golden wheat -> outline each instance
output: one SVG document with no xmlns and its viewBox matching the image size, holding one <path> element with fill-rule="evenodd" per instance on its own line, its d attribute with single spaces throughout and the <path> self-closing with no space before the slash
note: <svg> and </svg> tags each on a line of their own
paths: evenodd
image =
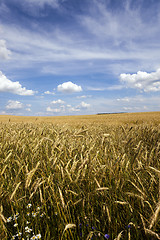
<svg viewBox="0 0 160 240">
<path fill-rule="evenodd" d="M 45 240 L 59 240 L 63 239 L 70 240 L 76 240 L 96 238 L 103 239 L 107 238 L 114 239 L 149 239 L 154 238 L 159 240 L 160 222 L 159 218 L 160 210 L 160 127 L 160 112 L 150 113 L 120 114 L 64 117 L 28 117 L 0 116 L 0 216 L 0 239 L 8 240 L 18 234 L 26 238 L 27 222 L 31 224 L 37 237 L 41 237 Z"/>
</svg>

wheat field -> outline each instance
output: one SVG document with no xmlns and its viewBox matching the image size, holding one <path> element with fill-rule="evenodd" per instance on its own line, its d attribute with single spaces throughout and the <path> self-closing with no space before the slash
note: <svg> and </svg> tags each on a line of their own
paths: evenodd
<svg viewBox="0 0 160 240">
<path fill-rule="evenodd" d="M 30 117 L 0 116 L 0 239 L 16 239 L 71 240 L 108 239 L 114 240 L 125 239 L 130 240 L 149 239 L 160 239 L 160 112 L 151 112 L 147 113 L 132 113 L 79 116 L 55 117 Z"/>
</svg>

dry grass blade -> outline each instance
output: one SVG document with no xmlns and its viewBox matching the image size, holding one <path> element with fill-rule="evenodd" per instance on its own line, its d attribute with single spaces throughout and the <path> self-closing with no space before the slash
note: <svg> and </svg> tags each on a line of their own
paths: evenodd
<svg viewBox="0 0 160 240">
<path fill-rule="evenodd" d="M 109 223 L 111 223 L 111 217 L 108 206 L 106 206 L 106 209 L 108 217 Z"/>
<path fill-rule="evenodd" d="M 32 197 L 36 192 L 39 186 L 46 181 L 43 181 L 41 182 L 41 179 L 38 179 L 38 181 L 37 182 L 35 182 L 35 186 L 32 185 L 32 189 L 34 187 L 34 190 L 30 196 L 29 199 L 31 199 Z M 40 183 L 41 182 L 41 183 Z"/>
<path fill-rule="evenodd" d="M 65 204 L 62 192 L 60 188 L 58 187 L 61 201 L 62 203 L 63 209 L 65 206 Z"/>
<path fill-rule="evenodd" d="M 145 233 L 157 238 L 158 239 L 160 240 L 160 236 L 155 232 L 149 229 L 145 229 Z"/>
<path fill-rule="evenodd" d="M 12 156 L 12 152 L 11 151 L 5 159 L 4 162 L 8 162 L 6 161 Z"/>
<path fill-rule="evenodd" d="M 66 167 L 65 170 L 69 179 L 70 179 L 70 182 L 73 182 L 71 175 Z"/>
<path fill-rule="evenodd" d="M 145 226 L 145 224 L 142 214 L 139 214 L 143 225 L 143 228 L 146 229 Z"/>
<path fill-rule="evenodd" d="M 150 227 L 149 225 L 149 229 L 152 229 L 153 225 L 155 225 L 160 211 L 160 200 L 159 203 L 158 203 L 155 211 L 153 215 L 150 220 L 151 222 Z"/>
<path fill-rule="evenodd" d="M 111 135 L 107 133 L 104 133 L 103 136 L 105 137 L 109 137 Z"/>
<path fill-rule="evenodd" d="M 74 203 L 72 204 L 75 205 L 81 202 L 83 199 L 82 198 L 80 199 Z"/>
<path fill-rule="evenodd" d="M 17 185 L 10 198 L 10 200 L 12 200 L 15 194 L 21 183 L 20 181 Z"/>
<path fill-rule="evenodd" d="M 92 230 L 88 235 L 86 240 L 88 240 L 92 239 L 93 234 Z"/>
<path fill-rule="evenodd" d="M 2 220 L 6 223 L 7 222 L 5 218 L 1 212 L 0 215 L 0 216 Z"/>
<path fill-rule="evenodd" d="M 100 187 L 101 189 L 101 187 L 97 179 L 96 180 L 96 176 L 94 179 L 99 189 Z"/>
<path fill-rule="evenodd" d="M 1 212 L 0 214 L 0 239 L 7 239 L 7 229 L 4 223 L 6 223 L 6 221 L 3 215 L 2 214 Z"/>
<path fill-rule="evenodd" d="M 75 134 L 75 136 L 78 135 L 80 135 L 87 132 L 88 130 L 89 129 L 84 129 L 86 130 L 83 130 Z"/>
<path fill-rule="evenodd" d="M 39 191 L 41 204 L 43 202 L 43 198 L 41 188 L 39 186 Z"/>
<path fill-rule="evenodd" d="M 132 181 L 128 181 L 140 192 L 143 196 L 146 196 L 144 192 L 137 186 L 136 187 L 136 183 L 135 185 Z"/>
<path fill-rule="evenodd" d="M 65 228 L 62 234 L 61 239 L 63 238 L 64 234 L 67 229 L 75 228 L 77 226 L 74 224 L 67 224 L 65 227 Z"/>
<path fill-rule="evenodd" d="M 75 192 L 71 190 L 67 190 L 67 192 L 69 192 L 77 196 L 80 195 Z"/>
<path fill-rule="evenodd" d="M 127 192 L 125 193 L 129 196 L 136 197 L 142 200 L 143 200 L 145 199 L 141 196 L 137 194 L 135 194 L 131 192 Z"/>
<path fill-rule="evenodd" d="M 153 170 L 158 174 L 159 180 L 159 201 L 160 199 L 160 171 L 157 169 L 153 167 L 148 166 L 150 167 L 149 168 Z"/>
<path fill-rule="evenodd" d="M 38 168 L 38 167 L 40 164 L 40 162 L 38 162 L 35 168 L 30 171 L 27 175 L 28 175 L 26 181 L 25 187 L 28 188 L 30 186 L 32 178 L 34 174 Z"/>
<path fill-rule="evenodd" d="M 108 206 L 104 205 L 103 206 L 103 211 L 107 213 L 109 223 L 111 223 L 111 217 Z"/>
<path fill-rule="evenodd" d="M 153 167 L 149 166 L 149 168 L 153 170 L 160 175 L 160 171 L 157 169 Z"/>
<path fill-rule="evenodd" d="M 122 233 L 125 231 L 121 231 L 118 235 L 114 240 L 120 240 L 122 236 Z"/>
<path fill-rule="evenodd" d="M 3 175 L 7 167 L 7 165 L 5 165 L 1 173 L 1 177 Z"/>
<path fill-rule="evenodd" d="M 128 240 L 131 240 L 131 236 L 130 227 L 128 230 Z"/>
<path fill-rule="evenodd" d="M 109 188 L 107 187 L 99 187 L 101 188 L 97 188 L 96 191 L 100 191 L 109 190 Z"/>
<path fill-rule="evenodd" d="M 120 201 L 116 201 L 114 202 L 122 205 L 127 205 L 129 203 L 127 202 Z"/>
</svg>

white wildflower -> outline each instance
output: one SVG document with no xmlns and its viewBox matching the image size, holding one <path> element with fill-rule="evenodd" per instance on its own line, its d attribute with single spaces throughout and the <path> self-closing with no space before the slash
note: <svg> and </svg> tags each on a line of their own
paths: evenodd
<svg viewBox="0 0 160 240">
<path fill-rule="evenodd" d="M 37 213 L 38 212 L 32 212 L 32 217 L 36 217 Z"/>
<path fill-rule="evenodd" d="M 30 202 L 27 206 L 27 208 L 31 208 L 32 204 Z"/>
<path fill-rule="evenodd" d="M 40 233 L 36 235 L 37 239 L 40 239 L 41 238 L 41 234 Z"/>
<path fill-rule="evenodd" d="M 19 237 L 23 234 L 20 232 L 15 236 Z"/>
<path fill-rule="evenodd" d="M 30 239 L 32 240 L 37 239 L 37 238 L 34 234 Z"/>
<path fill-rule="evenodd" d="M 17 239 L 16 238 L 16 236 L 14 234 L 11 238 L 11 240 Z"/>
<path fill-rule="evenodd" d="M 25 232 L 29 233 L 32 232 L 32 229 L 27 226 L 26 228 L 25 226 Z"/>
<path fill-rule="evenodd" d="M 9 217 L 8 219 L 7 217 L 7 222 L 11 222 L 12 218 L 13 217 Z"/>
</svg>

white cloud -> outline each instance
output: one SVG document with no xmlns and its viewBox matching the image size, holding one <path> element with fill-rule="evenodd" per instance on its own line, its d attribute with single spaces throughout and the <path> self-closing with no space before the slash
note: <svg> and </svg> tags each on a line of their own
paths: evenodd
<svg viewBox="0 0 160 240">
<path fill-rule="evenodd" d="M 26 104 L 27 107 L 31 107 L 31 104 Z"/>
<path fill-rule="evenodd" d="M 80 111 L 80 109 L 76 107 L 71 107 L 67 110 L 70 112 L 76 112 Z"/>
<path fill-rule="evenodd" d="M 103 91 L 107 89 L 100 87 L 99 87 L 88 87 L 87 89 L 91 91 Z"/>
<path fill-rule="evenodd" d="M 74 112 L 78 112 L 82 110 L 84 110 L 90 107 L 90 104 L 84 103 L 86 102 L 81 102 L 79 105 L 75 106 L 69 105 L 71 104 L 62 105 L 58 108 L 54 108 L 50 107 L 50 106 L 46 108 L 46 111 L 52 113 L 67 113 Z M 59 100 L 51 102 L 51 103 L 55 104 L 59 103 L 58 104 L 66 103 L 65 102 L 59 99 Z"/>
<path fill-rule="evenodd" d="M 79 99 L 90 98 L 92 96 L 90 95 L 81 95 L 83 96 L 78 96 L 75 98 Z"/>
<path fill-rule="evenodd" d="M 44 7 L 45 4 L 47 4 L 54 8 L 57 8 L 59 6 L 58 1 L 59 0 L 23 0 L 30 5 L 35 5 L 37 8 L 37 6 L 42 7 Z"/>
<path fill-rule="evenodd" d="M 90 91 L 99 91 L 112 90 L 110 91 L 115 90 L 120 90 L 125 87 L 122 85 L 111 85 L 113 86 L 105 87 L 95 87 L 89 86 L 86 88 Z"/>
<path fill-rule="evenodd" d="M 51 104 L 64 104 L 65 102 L 63 100 L 59 99 L 58 100 L 52 101 Z"/>
<path fill-rule="evenodd" d="M 79 109 L 77 105 L 77 107 L 73 107 L 70 105 L 63 106 L 65 105 L 62 106 L 58 108 L 54 108 L 48 107 L 46 109 L 47 112 L 54 113 L 60 113 L 75 112 L 79 112 L 80 111 L 80 107 Z"/>
<path fill-rule="evenodd" d="M 79 106 L 81 108 L 89 108 L 90 106 L 91 105 L 87 103 L 86 104 L 83 100 Z"/>
<path fill-rule="evenodd" d="M 19 3 L 24 10 L 24 11 L 28 13 L 28 15 L 36 17 L 40 16 L 44 16 L 43 17 L 47 15 L 48 14 L 43 12 L 43 8 L 47 5 L 52 8 L 57 9 L 59 9 L 60 3 L 59 5 L 59 0 L 22 0 L 24 1 L 19 1 Z M 16 1 L 18 0 L 14 0 L 12 1 Z"/>
<path fill-rule="evenodd" d="M 54 92 L 46 91 L 45 90 L 44 94 L 51 95 L 55 95 L 55 93 Z"/>
<path fill-rule="evenodd" d="M 143 43 L 149 41 L 149 39 L 153 39 L 153 36 L 159 34 L 159 30 L 157 27 L 159 23 L 159 18 L 158 14 L 154 14 L 154 20 L 150 21 L 150 18 L 144 19 L 144 11 L 142 2 L 137 6 L 133 7 L 132 1 L 128 0 L 124 1 L 120 1 L 118 12 L 115 7 L 115 11 L 111 11 L 108 5 L 111 1 L 104 1 L 94 0 L 90 9 L 90 14 L 80 16 L 81 23 L 87 28 L 90 33 L 94 34 L 94 36 L 98 38 L 101 42 L 112 39 L 112 44 L 116 47 L 120 46 L 129 49 L 132 45 L 135 39 L 143 39 Z M 158 39 L 154 39 L 155 43 Z M 153 6 L 157 6 L 154 3 Z M 151 13 L 153 9 L 149 12 Z"/>
<path fill-rule="evenodd" d="M 6 41 L 2 39 L 0 39 L 0 59 L 9 59 L 11 54 L 11 51 L 7 49 L 6 45 Z"/>
<path fill-rule="evenodd" d="M 62 109 L 60 108 L 55 108 L 47 107 L 46 110 L 48 112 L 57 113 L 62 112 Z"/>
<path fill-rule="evenodd" d="M 0 111 L 0 115 L 6 115 L 9 114 L 4 111 L 2 111 L 1 113 Z"/>
<path fill-rule="evenodd" d="M 106 90 L 120 90 L 124 87 L 121 85 L 114 85 L 107 87 Z"/>
<path fill-rule="evenodd" d="M 12 100 L 9 100 L 7 106 L 6 104 L 6 109 L 11 110 L 15 110 L 22 109 L 23 108 L 23 104 L 21 102 Z"/>
<path fill-rule="evenodd" d="M 1 1 L 0 6 L 0 15 L 6 14 L 6 15 L 10 13 L 10 10 L 9 9 L 4 2 Z"/>
<path fill-rule="evenodd" d="M 132 107 L 124 107 L 122 108 L 126 111 L 130 110 L 128 111 L 135 109 Z"/>
<path fill-rule="evenodd" d="M 149 92 L 153 92 L 160 91 L 160 67 L 156 72 L 152 72 L 150 73 L 139 71 L 135 74 L 128 74 L 122 73 L 124 74 L 120 74 L 120 81 L 125 84 L 126 84 L 126 88 L 127 87 L 138 89 L 142 91 Z"/>
<path fill-rule="evenodd" d="M 26 108 L 26 111 L 31 112 L 31 109 L 30 108 Z"/>
<path fill-rule="evenodd" d="M 18 81 L 14 82 L 10 81 L 12 80 L 7 79 L 7 78 L 0 70 L 0 92 L 7 92 L 19 95 L 34 95 L 35 92 L 32 90 L 28 90 L 24 87 L 22 87 L 22 86 Z"/>
<path fill-rule="evenodd" d="M 90 17 L 92 17 L 94 21 L 88 22 L 89 26 L 86 25 L 87 18 L 91 16 L 81 16 L 79 22 L 83 24 L 84 30 L 87 34 L 83 36 L 83 30 L 81 33 L 74 29 L 69 34 L 63 28 L 59 29 L 57 28 L 50 32 L 48 32 L 37 27 L 35 31 L 28 30 L 19 26 L 17 27 L 10 25 L 3 25 L 3 35 L 12 50 L 12 61 L 10 64 L 10 68 L 14 66 L 18 61 L 20 67 L 30 67 L 35 69 L 39 67 L 39 63 L 44 63 L 41 69 L 44 73 L 48 73 L 60 75 L 69 75 L 79 73 L 79 74 L 91 72 L 106 72 L 106 68 L 109 68 L 107 70 L 115 73 L 116 66 L 117 62 L 113 60 L 125 60 L 122 65 L 120 62 L 120 69 L 126 67 L 130 61 L 126 60 L 132 60 L 132 68 L 136 69 L 135 65 L 141 66 L 149 63 L 151 67 L 155 67 L 155 63 L 159 62 L 160 58 L 160 44 L 154 39 L 159 39 L 157 36 L 157 31 L 158 27 L 154 27 L 153 38 L 154 40 L 142 45 L 142 41 L 138 41 L 140 36 L 138 34 L 140 32 L 144 29 L 146 34 L 147 25 L 144 24 L 140 29 L 138 24 L 133 21 L 130 21 L 130 27 L 128 27 L 127 15 L 123 20 L 123 24 L 121 21 L 122 16 L 119 14 L 116 19 L 118 26 L 114 32 L 110 31 L 110 28 L 114 25 L 112 22 L 114 17 L 104 8 L 103 11 L 106 11 L 101 15 L 100 13 Z M 104 28 L 99 32 L 99 26 L 103 26 L 102 22 L 110 24 L 102 27 Z M 98 33 L 93 39 L 92 34 L 92 28 Z M 115 41 L 119 42 L 120 47 L 114 45 Z M 135 36 L 133 29 L 137 28 L 137 35 Z M 112 60 L 110 64 L 106 64 L 105 60 Z M 110 15 L 109 21 L 104 17 Z M 93 65 L 88 65 L 92 59 Z M 98 22 L 97 28 L 93 25 Z M 118 70 L 118 74 L 120 74 L 122 70 Z M 149 33 L 145 39 L 148 39 Z M 135 37 L 135 41 L 131 40 Z M 149 30 L 152 30 L 151 25 Z M 17 35 L 20 37 L 17 39 Z M 153 59 L 151 63 L 150 59 Z"/>
<path fill-rule="evenodd" d="M 125 98 L 118 98 L 117 101 L 130 102 L 130 99 L 127 97 L 123 97 Z"/>
<path fill-rule="evenodd" d="M 57 89 L 59 92 L 68 93 L 81 92 L 82 91 L 82 87 L 75 84 L 70 81 L 69 82 L 65 82 L 62 84 L 58 85 Z"/>
<path fill-rule="evenodd" d="M 8 68 L 13 68 L 18 65 L 21 68 L 27 68 L 38 69 L 43 72 L 60 75 L 82 74 L 100 72 L 102 73 L 115 72 L 119 63 L 120 69 L 118 67 L 118 74 L 125 70 L 129 63 L 133 66 L 131 71 L 137 71 L 137 66 L 142 69 L 142 66 L 146 67 L 149 63 L 150 69 L 153 69 L 160 60 L 160 47 L 159 36 L 160 32 L 159 28 L 160 18 L 155 14 L 154 18 L 144 18 L 141 9 L 141 3 L 133 8 L 131 5 L 125 6 L 128 1 L 120 1 L 124 7 L 110 11 L 110 8 L 105 5 L 111 1 L 90 1 L 90 5 L 85 13 L 73 15 L 75 22 L 71 23 L 70 31 L 63 26 L 49 23 L 47 27 L 43 27 L 43 20 L 40 26 L 38 22 L 34 22 L 30 21 L 32 27 L 27 29 L 27 25 L 22 26 L 20 21 L 19 25 L 3 23 L 3 38 L 7 40 L 7 45 L 12 51 L 12 60 Z M 48 4 L 56 7 L 58 1 L 48 0 L 12 0 L 18 4 L 25 4 L 25 11 L 35 11 L 40 12 L 39 7 Z M 48 13 L 48 11 L 43 11 L 44 15 Z M 124 60 L 122 62 L 115 60 Z M 111 60 L 110 64 L 107 60 Z M 35 7 L 29 7 L 30 5 Z"/>
</svg>

